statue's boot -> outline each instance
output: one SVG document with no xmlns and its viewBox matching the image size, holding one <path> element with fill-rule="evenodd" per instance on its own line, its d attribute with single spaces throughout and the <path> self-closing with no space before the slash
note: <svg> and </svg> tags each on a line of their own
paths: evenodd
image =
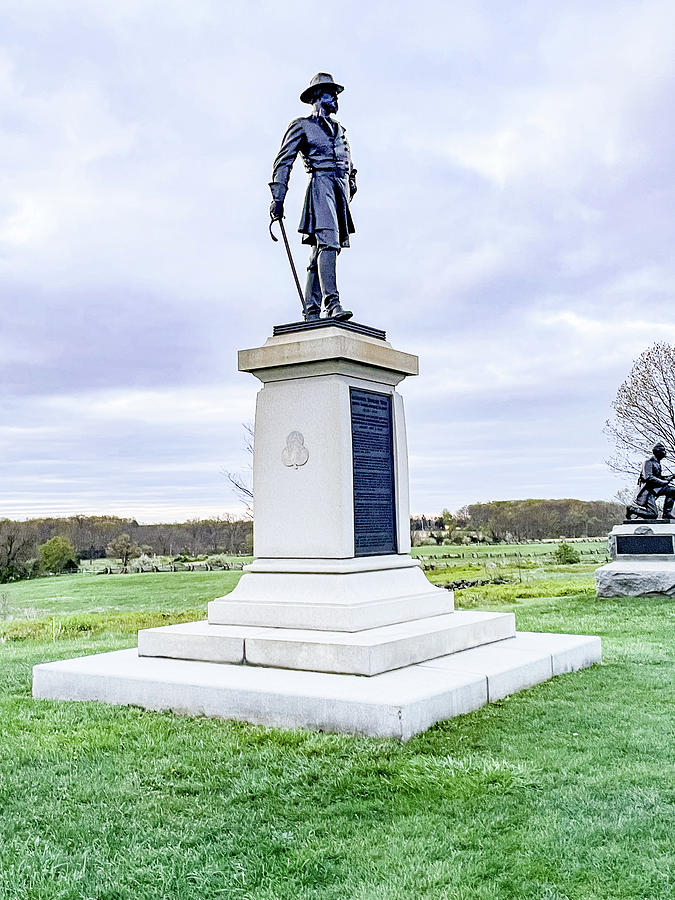
<svg viewBox="0 0 675 900">
<path fill-rule="evenodd" d="M 673 507 L 675 500 L 675 498 L 667 498 L 664 502 L 662 514 L 662 518 L 667 519 L 673 519 Z"/>
<path fill-rule="evenodd" d="M 343 309 L 340 303 L 336 277 L 337 249 L 323 248 L 318 252 L 318 270 L 322 297 L 327 317 L 343 321 L 350 319 L 354 315 L 351 311 Z"/>
<path fill-rule="evenodd" d="M 321 288 L 318 270 L 316 250 L 311 255 L 310 263 L 307 269 L 307 277 L 304 296 L 304 304 L 303 313 L 305 321 L 314 321 L 319 320 L 321 307 Z"/>
<path fill-rule="evenodd" d="M 658 513 L 655 512 L 647 507 L 635 503 L 626 507 L 626 519 L 632 519 L 649 520 L 658 518 Z"/>
<path fill-rule="evenodd" d="M 649 514 L 645 509 L 638 507 L 634 505 L 629 505 L 626 509 L 626 519 L 640 519 L 649 518 Z"/>
</svg>

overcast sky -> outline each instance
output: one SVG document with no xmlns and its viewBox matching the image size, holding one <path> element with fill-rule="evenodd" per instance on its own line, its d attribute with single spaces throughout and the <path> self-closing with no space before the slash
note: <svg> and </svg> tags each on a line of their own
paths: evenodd
<svg viewBox="0 0 675 900">
<path fill-rule="evenodd" d="M 347 129 L 360 180 L 353 211 L 358 233 L 340 259 L 341 298 L 361 322 L 383 328 L 396 348 L 420 355 L 420 375 L 401 384 L 407 410 L 413 512 L 432 512 L 480 500 L 532 497 L 610 498 L 622 484 L 604 465 L 611 448 L 602 432 L 615 392 L 637 355 L 657 338 L 675 342 L 674 136 L 675 4 L 670 0 L 434 2 L 300 2 L 0 0 L 0 517 L 115 513 L 144 521 L 185 519 L 240 509 L 221 470 L 246 468 L 242 423 L 252 421 L 257 380 L 236 370 L 236 349 L 262 344 L 275 324 L 298 319 L 298 304 L 281 244 L 273 245 L 267 234 L 270 168 L 287 122 L 309 110 L 297 98 L 316 71 L 329 71 L 345 86 L 338 116 Z M 287 202 L 287 223 L 294 236 L 306 175 L 298 163 Z M 304 268 L 306 251 L 293 236 L 297 266 Z"/>
</svg>

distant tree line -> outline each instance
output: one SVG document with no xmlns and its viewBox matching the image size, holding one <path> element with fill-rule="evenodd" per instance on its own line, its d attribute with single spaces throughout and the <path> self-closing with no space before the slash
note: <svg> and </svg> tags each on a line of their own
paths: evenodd
<svg viewBox="0 0 675 900">
<path fill-rule="evenodd" d="M 178 555 L 195 556 L 222 553 L 229 555 L 252 553 L 252 522 L 231 516 L 192 520 L 182 523 L 139 524 L 136 520 L 109 516 L 72 516 L 63 518 L 37 518 L 22 522 L 0 518 L 0 583 L 33 576 L 43 571 L 53 571 L 49 564 L 57 560 L 63 560 L 62 570 L 73 567 L 68 562 L 68 545 L 52 539 L 59 538 L 68 542 L 72 548 L 73 565 L 79 560 L 92 560 L 110 555 L 107 551 L 121 547 L 127 538 L 139 552 L 173 557 Z"/>
<path fill-rule="evenodd" d="M 614 525 L 624 520 L 625 507 L 618 502 L 604 501 L 584 501 L 573 499 L 525 499 L 470 504 L 453 515 L 443 511 L 447 529 L 452 531 L 456 528 L 473 531 L 482 539 L 495 542 L 537 540 L 556 538 L 602 537 L 606 535 Z"/>
</svg>

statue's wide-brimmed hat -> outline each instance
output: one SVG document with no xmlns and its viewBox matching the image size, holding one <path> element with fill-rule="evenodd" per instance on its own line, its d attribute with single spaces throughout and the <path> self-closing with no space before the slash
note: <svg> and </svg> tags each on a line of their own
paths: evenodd
<svg viewBox="0 0 675 900">
<path fill-rule="evenodd" d="M 344 90 L 343 86 L 335 82 L 331 74 L 321 72 L 314 76 L 310 82 L 310 86 L 301 93 L 300 100 L 305 103 L 312 103 L 315 93 L 318 89 L 331 90 L 338 94 Z"/>
</svg>

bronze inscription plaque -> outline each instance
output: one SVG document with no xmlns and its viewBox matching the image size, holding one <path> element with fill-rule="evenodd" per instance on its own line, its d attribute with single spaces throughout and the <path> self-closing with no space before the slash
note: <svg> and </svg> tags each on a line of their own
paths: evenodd
<svg viewBox="0 0 675 900">
<path fill-rule="evenodd" d="M 362 556 L 397 553 L 392 411 L 392 399 L 390 395 L 350 388 L 353 465 L 354 523 L 355 556 Z"/>
</svg>

